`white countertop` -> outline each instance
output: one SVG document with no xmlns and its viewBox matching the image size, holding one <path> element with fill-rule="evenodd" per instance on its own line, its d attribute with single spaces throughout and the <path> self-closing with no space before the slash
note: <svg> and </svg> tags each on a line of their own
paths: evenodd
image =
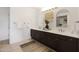
<svg viewBox="0 0 79 59">
<path fill-rule="evenodd" d="M 79 36 L 78 35 L 67 32 L 57 32 L 50 30 L 52 31 L 48 31 L 46 32 L 54 33 L 67 36 L 78 38 L 79 38 Z"/>
<path fill-rule="evenodd" d="M 52 30 L 46 30 L 38 29 L 34 29 L 37 30 L 46 32 L 53 33 L 63 35 L 72 37 L 79 38 L 79 35 L 70 33 L 71 32 L 60 32 Z"/>
</svg>

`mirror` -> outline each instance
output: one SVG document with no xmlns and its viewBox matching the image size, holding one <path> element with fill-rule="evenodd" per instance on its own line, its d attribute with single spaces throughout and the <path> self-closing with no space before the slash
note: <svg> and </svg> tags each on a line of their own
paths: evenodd
<svg viewBox="0 0 79 59">
<path fill-rule="evenodd" d="M 68 10 L 64 9 L 60 10 L 59 10 L 56 15 L 56 26 L 59 27 L 67 27 L 68 15 Z"/>
<path fill-rule="evenodd" d="M 57 24 L 55 25 L 58 27 L 67 27 L 67 15 L 63 16 L 58 16 L 56 20 Z"/>
</svg>

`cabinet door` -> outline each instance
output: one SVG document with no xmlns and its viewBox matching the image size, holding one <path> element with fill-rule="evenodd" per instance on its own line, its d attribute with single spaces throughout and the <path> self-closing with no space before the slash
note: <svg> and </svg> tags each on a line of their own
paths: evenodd
<svg viewBox="0 0 79 59">
<path fill-rule="evenodd" d="M 32 29 L 31 32 L 31 38 L 37 40 L 41 39 L 40 38 L 40 32 Z"/>
<path fill-rule="evenodd" d="M 77 51 L 76 46 L 76 40 L 72 38 L 67 37 L 63 37 L 61 38 L 59 39 L 61 40 L 58 40 L 56 45 L 57 51 L 66 52 L 76 52 Z"/>
<path fill-rule="evenodd" d="M 39 37 L 40 39 L 38 41 L 44 44 L 49 47 L 54 49 L 55 47 L 55 41 L 53 37 L 52 39 L 52 34 L 45 32 L 40 32 L 40 36 Z"/>
<path fill-rule="evenodd" d="M 55 50 L 56 48 L 56 39 L 55 35 L 54 35 L 50 33 L 46 33 L 48 32 L 44 33 L 45 37 L 43 37 L 46 42 L 46 43 L 48 46 L 49 47 Z"/>
<path fill-rule="evenodd" d="M 77 50 L 79 53 L 79 39 L 77 39 Z"/>
</svg>

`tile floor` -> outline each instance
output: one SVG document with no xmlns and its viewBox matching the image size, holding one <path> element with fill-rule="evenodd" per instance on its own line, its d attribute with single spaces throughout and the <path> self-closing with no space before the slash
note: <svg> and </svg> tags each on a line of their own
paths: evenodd
<svg viewBox="0 0 79 59">
<path fill-rule="evenodd" d="M 28 43 L 30 44 L 25 44 L 21 46 L 22 50 L 25 52 L 43 52 L 54 51 L 50 49 L 44 45 L 39 43 L 39 42 L 34 41 L 32 42 Z"/>
<path fill-rule="evenodd" d="M 50 51 L 55 52 L 55 51 L 50 49 L 42 44 L 39 44 L 41 43 L 34 41 L 36 42 L 32 41 L 34 42 L 30 42 L 22 45 L 14 44 L 8 45 L 10 44 L 4 44 L 0 45 L 0 52 L 52 52 Z"/>
</svg>

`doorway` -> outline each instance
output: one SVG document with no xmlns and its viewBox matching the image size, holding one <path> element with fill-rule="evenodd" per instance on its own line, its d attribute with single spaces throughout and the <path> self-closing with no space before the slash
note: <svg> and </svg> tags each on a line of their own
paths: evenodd
<svg viewBox="0 0 79 59">
<path fill-rule="evenodd" d="M 10 13 L 9 9 L 11 8 L 7 7 L 0 7 L 0 45 L 3 44 L 9 44 L 9 28 L 10 30 L 9 23 L 10 23 L 9 18 L 9 13 L 10 15 L 9 11 Z"/>
</svg>

